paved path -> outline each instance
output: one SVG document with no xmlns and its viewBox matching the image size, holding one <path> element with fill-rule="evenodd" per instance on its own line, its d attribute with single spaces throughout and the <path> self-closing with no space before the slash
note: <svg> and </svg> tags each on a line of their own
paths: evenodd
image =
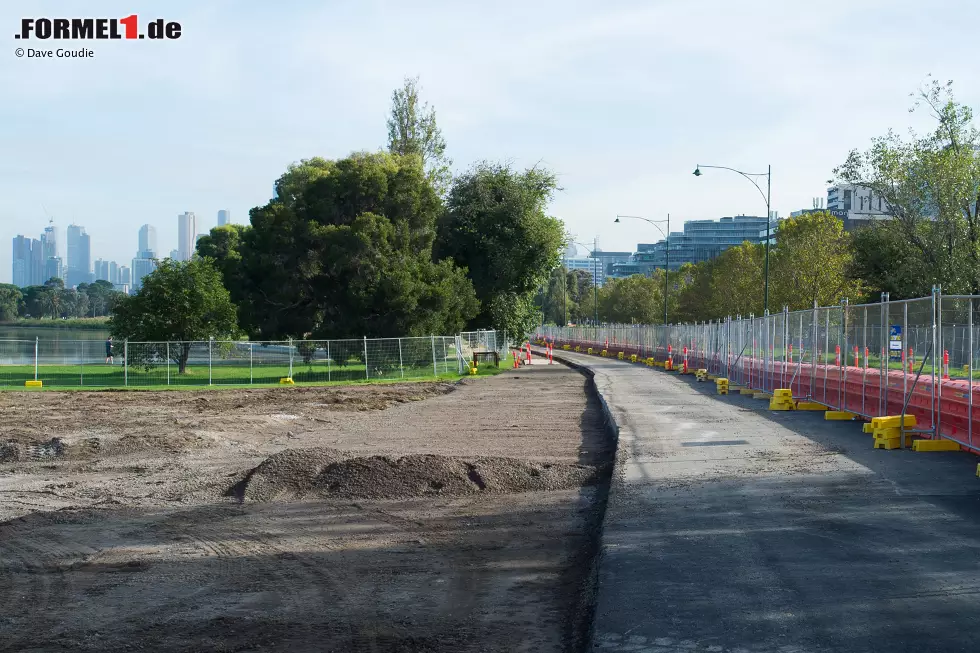
<svg viewBox="0 0 980 653">
<path fill-rule="evenodd" d="M 970 454 L 873 450 L 871 440 L 856 423 L 823 421 L 823 413 L 771 413 L 764 401 L 745 396 L 715 397 L 713 385 L 622 362 L 562 352 L 561 356 L 594 369 L 596 383 L 620 428 L 619 459 L 606 517 L 594 639 L 595 651 L 674 652 L 901 652 L 980 651 L 980 480 L 974 476 L 978 459 Z"/>
</svg>

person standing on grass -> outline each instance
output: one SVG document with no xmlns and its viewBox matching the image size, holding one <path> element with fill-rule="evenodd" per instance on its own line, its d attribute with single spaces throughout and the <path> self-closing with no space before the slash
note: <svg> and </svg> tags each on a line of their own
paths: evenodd
<svg viewBox="0 0 980 653">
<path fill-rule="evenodd" d="M 105 363 L 110 365 L 114 362 L 112 350 L 112 336 L 110 335 L 107 339 L 105 343 L 106 353 L 106 358 Z"/>
</svg>

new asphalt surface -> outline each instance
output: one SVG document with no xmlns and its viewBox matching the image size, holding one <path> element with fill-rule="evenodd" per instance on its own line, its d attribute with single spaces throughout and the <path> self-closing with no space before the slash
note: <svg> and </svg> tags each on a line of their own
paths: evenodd
<svg viewBox="0 0 980 653">
<path fill-rule="evenodd" d="M 593 639 L 594 651 L 754 653 L 980 651 L 980 480 L 975 475 L 978 458 L 970 453 L 922 453 L 876 450 L 858 422 L 825 422 L 823 412 L 770 412 L 768 402 L 741 395 L 716 396 L 713 384 L 615 360 L 561 352 L 556 356 L 592 369 L 597 387 L 619 428 L 617 467 L 605 518 Z"/>
</svg>

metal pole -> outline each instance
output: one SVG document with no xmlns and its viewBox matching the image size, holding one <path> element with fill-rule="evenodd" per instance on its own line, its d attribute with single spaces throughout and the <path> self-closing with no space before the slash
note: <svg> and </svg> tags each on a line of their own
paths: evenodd
<svg viewBox="0 0 980 653">
<path fill-rule="evenodd" d="M 435 337 L 431 335 L 432 351 L 433 365 L 434 373 L 434 377 L 438 377 L 438 372 L 436 360 Z"/>
<path fill-rule="evenodd" d="M 367 379 L 369 378 L 368 363 L 367 340 L 366 336 L 364 336 L 364 352 L 365 374 L 365 378 Z"/>
<path fill-rule="evenodd" d="M 124 385 L 128 387 L 128 339 L 124 339 Z"/>
<path fill-rule="evenodd" d="M 968 411 L 967 430 L 968 428 L 967 440 L 968 444 L 973 445 L 972 430 L 972 423 L 974 418 L 973 407 L 973 358 L 974 354 L 973 343 L 973 296 L 969 299 L 968 322 L 968 350 L 969 354 L 968 365 Z"/>
<path fill-rule="evenodd" d="M 326 342 L 326 353 L 328 373 L 328 384 L 331 380 L 331 371 L 330 348 L 330 342 L 328 339 Z"/>
<path fill-rule="evenodd" d="M 841 360 L 842 366 L 839 378 L 839 398 L 840 406 L 839 410 L 846 410 L 846 395 L 848 344 L 849 343 L 847 330 L 848 300 L 844 298 L 841 304 L 841 328 L 843 347 Z"/>
<path fill-rule="evenodd" d="M 903 308 L 903 323 L 902 340 L 903 348 L 906 342 L 912 343 L 908 328 L 908 301 L 902 302 Z M 908 380 L 907 365 L 902 364 L 903 374 L 903 402 L 907 404 L 908 384 Z M 914 347 L 913 349 L 913 356 L 914 354 Z M 904 423 L 902 425 L 904 428 Z"/>
<path fill-rule="evenodd" d="M 867 321 L 867 308 L 866 305 L 864 309 L 863 330 L 863 341 L 861 345 L 864 351 L 859 353 L 859 357 L 863 352 L 864 356 L 864 363 L 862 367 L 862 388 L 861 409 L 863 414 L 867 415 L 868 413 L 866 406 L 866 389 L 868 360 L 867 353 L 868 349 L 867 334 L 867 330 L 868 326 Z"/>
<path fill-rule="evenodd" d="M 401 377 L 404 378 L 403 356 L 402 355 L 402 339 L 398 338 L 399 359 L 401 372 Z"/>
<path fill-rule="evenodd" d="M 669 262 L 669 244 L 670 222 L 670 216 L 668 212 L 667 217 L 667 228 L 665 236 L 665 274 L 664 297 L 664 321 L 665 327 L 668 323 L 668 292 Z"/>
<path fill-rule="evenodd" d="M 769 165 L 767 175 L 767 195 L 766 199 L 767 209 L 767 224 L 765 249 L 764 294 L 764 310 L 768 315 L 769 291 L 769 255 L 771 232 L 770 234 L 771 224 L 771 165 Z"/>
<path fill-rule="evenodd" d="M 938 284 L 933 287 L 932 306 L 932 376 L 931 399 L 932 426 L 934 438 L 939 436 L 939 427 L 940 411 L 938 400 L 941 400 L 941 389 L 937 394 L 937 372 L 936 374 L 938 348 L 941 343 L 941 335 L 939 325 L 940 320 L 937 317 L 937 313 L 941 313 L 941 288 Z"/>
<path fill-rule="evenodd" d="M 209 374 L 209 386 L 212 385 L 212 359 L 213 341 L 213 337 L 209 337 L 209 350 L 208 354 Z"/>
<path fill-rule="evenodd" d="M 889 293 L 883 292 L 881 298 L 882 305 L 881 337 L 883 352 L 884 352 L 879 363 L 880 370 L 879 381 L 879 409 L 878 414 L 881 416 L 887 415 L 888 377 L 891 352 L 890 337 L 890 310 Z M 885 334 L 888 334 L 887 339 Z"/>
<path fill-rule="evenodd" d="M 250 385 L 254 383 L 254 366 L 253 362 L 254 352 L 254 343 L 249 342 L 249 351 L 250 357 L 249 355 L 250 369 Z"/>
<path fill-rule="evenodd" d="M 597 246 L 597 237 L 594 237 L 594 244 L 592 253 L 594 261 L 594 303 L 594 323 L 598 329 L 598 305 L 597 301 L 598 275 L 598 260 L 596 252 Z"/>
<path fill-rule="evenodd" d="M 289 343 L 289 368 L 288 377 L 292 379 L 293 373 L 293 351 L 292 338 L 290 337 L 288 341 Z"/>
<path fill-rule="evenodd" d="M 40 337 L 36 336 L 35 341 L 35 361 L 34 380 L 37 381 L 38 379 L 38 365 L 39 343 L 39 338 Z"/>
<path fill-rule="evenodd" d="M 167 341 L 166 346 L 167 370 L 167 385 L 169 386 L 171 382 L 170 377 L 171 372 L 170 371 L 170 352 L 169 341 Z"/>
</svg>

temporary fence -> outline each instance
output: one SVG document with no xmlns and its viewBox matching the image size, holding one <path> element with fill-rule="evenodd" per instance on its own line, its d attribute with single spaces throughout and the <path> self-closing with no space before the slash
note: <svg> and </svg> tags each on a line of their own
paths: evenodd
<svg viewBox="0 0 980 653">
<path fill-rule="evenodd" d="M 830 306 L 772 314 L 677 325 L 613 325 L 598 327 L 540 327 L 539 336 L 560 345 L 635 355 L 640 359 L 652 358 L 661 363 L 671 359 L 673 368 L 681 368 L 685 359 L 690 369 L 703 369 L 745 388 L 770 393 L 778 389 L 791 389 L 794 397 L 864 417 L 911 414 L 916 417 L 916 428 L 905 430 L 928 438 L 941 436 L 980 452 L 980 407 L 973 397 L 980 384 L 975 382 L 980 342 L 980 296 L 944 296 L 937 287 L 931 297 L 894 301 L 885 292 L 880 303 Z"/>
<path fill-rule="evenodd" d="M 105 342 L 92 340 L 0 340 L 0 386 L 24 386 L 26 381 L 37 380 L 45 387 L 113 387 L 184 386 L 276 384 L 287 377 L 297 383 L 325 383 L 384 379 L 391 380 L 432 378 L 463 371 L 465 366 L 460 336 L 430 336 L 422 337 L 332 340 L 241 341 L 149 342 L 115 341 L 111 347 L 112 358 L 107 357 Z"/>
</svg>

